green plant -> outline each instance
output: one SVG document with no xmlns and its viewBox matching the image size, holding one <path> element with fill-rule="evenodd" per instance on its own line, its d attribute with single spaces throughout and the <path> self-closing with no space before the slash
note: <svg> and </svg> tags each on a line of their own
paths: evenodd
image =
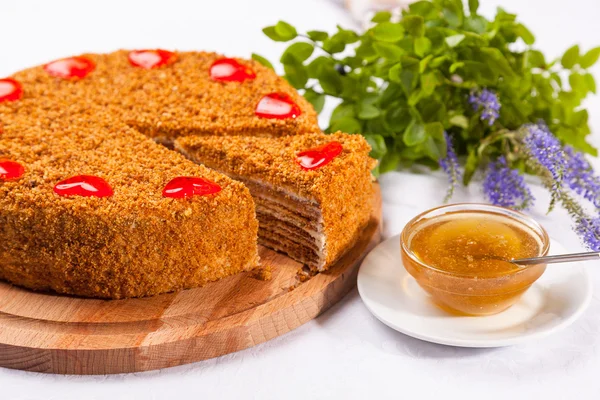
<svg viewBox="0 0 600 400">
<path fill-rule="evenodd" d="M 600 181 L 582 153 L 597 155 L 597 151 L 585 139 L 589 135 L 588 112 L 580 105 L 589 93 L 596 93 L 596 82 L 588 70 L 600 58 L 600 46 L 583 53 L 577 44 L 569 48 L 558 60 L 549 60 L 534 46 L 535 36 L 512 14 L 499 8 L 492 21 L 478 14 L 479 0 L 468 0 L 468 8 L 459 0 L 431 0 L 412 3 L 397 22 L 388 11 L 374 15 L 372 27 L 362 33 L 338 27 L 334 34 L 314 30 L 300 35 L 292 25 L 282 21 L 263 30 L 268 37 L 279 42 L 293 42 L 281 55 L 285 77 L 320 112 L 328 98 L 337 98 L 340 102 L 333 111 L 327 130 L 362 134 L 372 147 L 371 155 L 380 161 L 375 174 L 418 163 L 445 170 L 450 180 L 449 199 L 458 180 L 468 185 L 477 170 L 485 171 L 483 190 L 489 202 L 515 208 L 527 208 L 535 200 L 520 174 L 529 173 L 536 175 L 552 195 L 549 211 L 559 203 L 573 216 L 576 230 L 591 249 L 600 250 Z M 593 209 L 592 214 L 578 202 L 577 196 L 586 200 Z M 254 59 L 273 67 L 265 58 L 255 54 Z"/>
<path fill-rule="evenodd" d="M 596 93 L 595 79 L 587 70 L 600 57 L 600 47 L 581 54 L 578 45 L 568 49 L 560 60 L 547 60 L 543 54 L 534 48 L 534 36 L 514 15 L 499 9 L 493 21 L 477 14 L 478 0 L 469 0 L 467 14 L 461 0 L 435 0 L 412 3 L 398 22 L 392 22 L 390 12 L 380 12 L 374 16 L 372 27 L 362 34 L 339 27 L 334 34 L 315 30 L 300 35 L 294 27 L 282 21 L 263 30 L 266 35 L 277 42 L 294 41 L 281 56 L 286 79 L 306 97 L 320 113 L 328 96 L 342 100 L 333 112 L 327 130 L 363 134 L 373 148 L 372 156 L 380 160 L 377 174 L 415 163 L 425 164 L 437 169 L 438 161 L 446 155 L 445 130 L 453 137 L 458 155 L 467 156 L 463 180 L 467 185 L 475 170 L 500 154 L 505 154 L 512 165 L 525 169 L 524 155 L 501 138 L 498 131 L 519 129 L 525 123 L 543 120 L 561 141 L 587 153 L 596 155 L 596 150 L 584 140 L 590 132 L 587 111 L 580 108 L 582 100 L 591 92 Z M 491 125 L 480 119 L 481 113 L 473 109 L 468 102 L 469 93 L 487 87 L 495 92 L 502 106 L 499 118 Z M 270 65 L 264 58 L 254 55 L 257 60 Z"/>
</svg>

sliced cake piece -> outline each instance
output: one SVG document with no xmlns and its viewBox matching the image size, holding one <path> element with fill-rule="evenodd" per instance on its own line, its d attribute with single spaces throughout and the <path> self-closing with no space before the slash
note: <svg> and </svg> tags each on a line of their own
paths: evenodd
<svg viewBox="0 0 600 400">
<path fill-rule="evenodd" d="M 370 147 L 362 136 L 337 133 L 332 135 L 314 134 L 276 138 L 248 137 L 231 137 L 226 140 L 216 136 L 191 136 L 178 138 L 175 143 L 175 148 L 192 160 L 223 173 L 246 184 L 256 203 L 256 212 L 259 222 L 259 242 L 268 247 L 287 254 L 292 258 L 319 271 L 326 270 L 352 245 L 368 222 L 372 211 L 373 188 L 371 170 L 375 165 L 375 161 L 369 157 Z"/>
</svg>

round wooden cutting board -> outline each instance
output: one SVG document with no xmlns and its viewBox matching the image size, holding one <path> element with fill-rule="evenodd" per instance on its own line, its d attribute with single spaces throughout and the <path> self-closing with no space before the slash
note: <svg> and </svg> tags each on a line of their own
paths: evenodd
<svg viewBox="0 0 600 400">
<path fill-rule="evenodd" d="M 284 334 L 314 318 L 333 305 L 355 286 L 358 267 L 363 258 L 380 240 L 381 194 L 376 184 L 375 206 L 371 220 L 356 244 L 329 270 L 300 283 L 298 272 L 302 265 L 283 255 L 261 247 L 260 254 L 263 265 L 271 265 L 273 277 L 268 281 L 259 280 L 251 273 L 238 274 L 200 288 L 140 299 L 112 300 L 87 299 L 44 293 L 36 293 L 0 282 L 0 366 L 30 371 L 66 374 L 110 374 L 152 370 L 194 362 L 242 350 Z"/>
</svg>

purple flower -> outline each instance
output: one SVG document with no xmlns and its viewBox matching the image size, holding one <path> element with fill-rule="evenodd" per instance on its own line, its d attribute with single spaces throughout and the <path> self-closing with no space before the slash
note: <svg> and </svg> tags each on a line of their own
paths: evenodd
<svg viewBox="0 0 600 400">
<path fill-rule="evenodd" d="M 577 152 L 571 146 L 565 146 L 564 151 L 567 157 L 567 166 L 565 174 L 565 180 L 572 190 L 594 204 L 595 208 L 600 208 L 600 178 L 594 175 L 594 171 L 592 167 L 581 152 Z"/>
<path fill-rule="evenodd" d="M 446 201 L 451 197 L 458 182 L 462 178 L 462 174 L 455 150 L 454 150 L 452 137 L 446 132 L 444 132 L 444 136 L 446 141 L 447 146 L 447 150 L 446 157 L 440 160 L 439 164 L 443 170 L 448 176 L 449 186 L 448 191 L 446 197 Z"/>
<path fill-rule="evenodd" d="M 549 171 L 553 179 L 556 190 L 562 183 L 565 171 L 568 165 L 567 158 L 560 142 L 548 129 L 545 124 L 537 123 L 539 124 L 529 124 L 525 125 L 527 132 L 524 141 L 530 155 L 543 167 Z"/>
<path fill-rule="evenodd" d="M 600 251 L 600 217 L 596 217 L 594 218 L 583 218 L 579 220 L 575 229 L 576 231 L 581 237 L 584 243 L 590 250 L 595 251 Z"/>
<path fill-rule="evenodd" d="M 509 168 L 505 157 L 501 156 L 494 162 L 489 165 L 487 173 L 483 183 L 483 188 L 485 196 L 492 204 L 501 206 L 521 209 L 525 209 L 532 205 L 534 198 L 530 190 L 526 185 L 523 176 L 517 170 Z"/>
<path fill-rule="evenodd" d="M 501 107 L 496 93 L 485 88 L 478 92 L 473 90 L 470 94 L 468 100 L 475 112 L 482 110 L 480 119 L 483 121 L 487 121 L 489 126 L 493 125 L 493 124 L 499 116 L 499 112 Z"/>
</svg>

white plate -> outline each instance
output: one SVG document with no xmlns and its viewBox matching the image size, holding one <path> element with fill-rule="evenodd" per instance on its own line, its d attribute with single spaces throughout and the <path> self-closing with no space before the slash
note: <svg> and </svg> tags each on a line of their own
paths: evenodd
<svg viewBox="0 0 600 400">
<path fill-rule="evenodd" d="M 377 246 L 364 260 L 358 275 L 358 290 L 365 305 L 381 322 L 402 333 L 429 342 L 462 347 L 500 347 L 540 338 L 563 329 L 576 320 L 590 303 L 592 295 L 592 286 L 587 273 L 580 263 L 550 265 L 545 272 L 523 296 L 518 302 L 507 310 L 496 315 L 480 317 L 463 317 L 450 315 L 433 304 L 428 295 L 407 272 L 401 263 L 399 235 L 388 239 Z M 555 241 L 551 241 L 551 254 L 566 253 L 565 249 Z"/>
</svg>

